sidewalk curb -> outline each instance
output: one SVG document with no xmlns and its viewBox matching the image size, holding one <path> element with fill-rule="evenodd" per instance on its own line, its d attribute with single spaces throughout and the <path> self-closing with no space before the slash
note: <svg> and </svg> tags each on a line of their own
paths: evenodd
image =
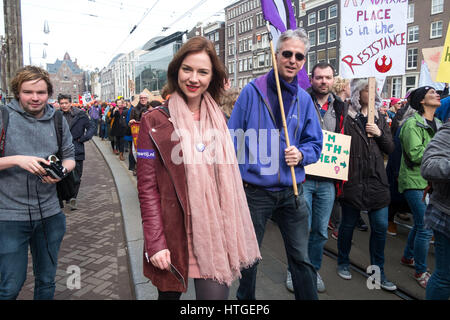
<svg viewBox="0 0 450 320">
<path fill-rule="evenodd" d="M 134 290 L 134 295 L 137 300 L 153 300 L 157 298 L 157 290 L 143 274 L 143 242 L 142 223 L 140 213 L 140 208 L 136 183 L 127 172 L 122 165 L 120 161 L 112 152 L 109 144 L 105 145 L 96 135 L 92 140 L 107 164 L 111 172 L 116 187 L 121 209 L 125 236 L 125 240 L 127 245 L 128 257 L 131 274 L 132 286 Z"/>
</svg>

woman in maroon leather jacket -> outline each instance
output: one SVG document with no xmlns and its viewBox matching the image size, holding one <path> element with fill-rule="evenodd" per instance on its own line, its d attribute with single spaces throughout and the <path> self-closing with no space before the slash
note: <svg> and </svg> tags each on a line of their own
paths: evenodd
<svg viewBox="0 0 450 320">
<path fill-rule="evenodd" d="M 177 53 L 168 68 L 168 86 L 170 98 L 163 107 L 155 109 L 142 116 L 137 149 L 137 178 L 144 237 L 144 273 L 158 289 L 160 299 L 179 299 L 182 292 L 187 292 L 187 278 L 194 278 L 197 299 L 227 299 L 232 281 L 239 277 L 241 268 L 248 267 L 261 258 L 246 200 L 233 146 L 223 114 L 217 104 L 225 82 L 226 73 L 215 52 L 213 44 L 204 37 L 193 37 Z"/>
</svg>

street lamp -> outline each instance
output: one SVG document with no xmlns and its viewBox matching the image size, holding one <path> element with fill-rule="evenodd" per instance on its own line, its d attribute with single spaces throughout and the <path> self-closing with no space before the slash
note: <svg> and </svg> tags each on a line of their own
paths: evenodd
<svg viewBox="0 0 450 320">
<path fill-rule="evenodd" d="M 41 45 L 48 46 L 48 44 L 46 43 L 35 43 L 29 42 L 29 64 L 32 65 L 31 47 L 32 43 L 34 45 Z M 44 59 L 48 56 L 47 55 L 44 47 L 43 52 L 42 58 Z"/>
</svg>

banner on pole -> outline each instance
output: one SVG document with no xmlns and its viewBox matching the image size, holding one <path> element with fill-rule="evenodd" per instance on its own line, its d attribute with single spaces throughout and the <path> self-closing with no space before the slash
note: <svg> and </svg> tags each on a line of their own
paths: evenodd
<svg viewBox="0 0 450 320">
<path fill-rule="evenodd" d="M 140 122 L 136 122 L 130 125 L 130 126 L 132 137 L 133 142 L 135 150 L 137 150 L 137 139 L 139 134 Z"/>
<path fill-rule="evenodd" d="M 450 83 L 450 24 L 449 24 L 443 49 L 440 62 L 438 71 L 437 73 L 436 82 L 441 82 Z"/>
<path fill-rule="evenodd" d="M 276 46 L 277 41 L 280 35 L 284 32 L 289 29 L 293 29 L 293 30 L 297 28 L 295 16 L 291 1 L 289 0 L 261 0 L 261 7 L 264 19 L 270 23 L 270 30 L 274 46 Z M 305 68 L 307 64 L 305 64 L 298 74 L 298 82 L 301 88 L 306 89 L 310 87 L 311 85 Z"/>
<path fill-rule="evenodd" d="M 371 1 L 341 0 L 341 38 L 340 69 L 341 75 L 345 78 L 382 77 L 405 74 L 407 32 L 407 0 L 387 1 Z"/>
<path fill-rule="evenodd" d="M 324 130 L 323 131 L 323 146 L 320 158 L 316 163 L 306 166 L 305 169 L 306 174 L 340 180 L 348 180 L 348 171 L 350 155 L 351 136 L 341 134 Z"/>
</svg>

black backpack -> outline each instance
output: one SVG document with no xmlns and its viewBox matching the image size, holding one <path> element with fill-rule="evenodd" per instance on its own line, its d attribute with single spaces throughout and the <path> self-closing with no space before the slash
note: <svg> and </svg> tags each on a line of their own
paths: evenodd
<svg viewBox="0 0 450 320">
<path fill-rule="evenodd" d="M 80 180 L 74 169 L 65 178 L 56 184 L 58 196 L 60 202 L 63 200 L 69 200 L 74 197 L 75 193 L 75 184 Z M 4 156 L 5 147 L 6 143 L 6 136 L 9 120 L 9 113 L 6 106 L 0 106 L 0 110 L 2 115 L 2 128 L 0 136 L 0 157 Z M 54 114 L 54 123 L 58 145 L 58 152 L 56 155 L 60 160 L 62 157 L 61 149 L 62 143 L 62 131 L 63 115 L 60 110 L 56 110 Z"/>
</svg>

